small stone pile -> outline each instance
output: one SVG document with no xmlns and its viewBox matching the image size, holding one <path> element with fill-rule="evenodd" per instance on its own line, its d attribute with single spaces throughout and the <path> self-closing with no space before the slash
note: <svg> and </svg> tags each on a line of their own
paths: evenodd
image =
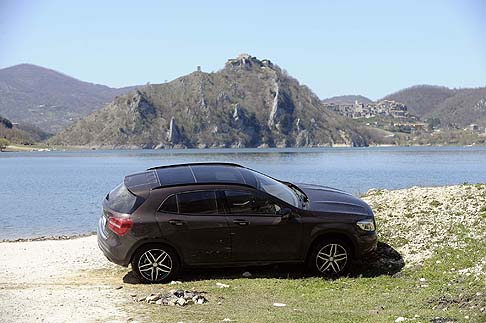
<svg viewBox="0 0 486 323">
<path fill-rule="evenodd" d="M 200 305 L 208 302 L 205 296 L 205 292 L 190 291 L 180 290 L 171 290 L 167 293 L 153 293 L 148 296 L 139 298 L 136 300 L 139 302 L 146 302 L 150 304 L 162 305 L 175 306 L 180 306 L 182 307 L 188 305 L 198 304 Z"/>
</svg>

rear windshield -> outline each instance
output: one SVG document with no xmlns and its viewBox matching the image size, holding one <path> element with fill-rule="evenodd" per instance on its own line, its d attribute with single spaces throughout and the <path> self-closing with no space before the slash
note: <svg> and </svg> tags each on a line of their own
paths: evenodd
<svg viewBox="0 0 486 323">
<path fill-rule="evenodd" d="M 107 202 L 106 203 L 109 208 L 117 212 L 122 213 L 127 213 L 129 214 L 134 212 L 143 202 L 143 198 L 136 196 L 129 191 L 123 183 L 121 183 L 110 192 L 106 197 Z"/>
</svg>

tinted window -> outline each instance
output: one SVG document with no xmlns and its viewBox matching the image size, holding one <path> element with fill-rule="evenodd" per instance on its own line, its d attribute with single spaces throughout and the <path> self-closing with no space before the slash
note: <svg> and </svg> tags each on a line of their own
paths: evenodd
<svg viewBox="0 0 486 323">
<path fill-rule="evenodd" d="M 177 194 L 177 200 L 179 213 L 194 214 L 217 214 L 218 212 L 216 200 L 216 193 L 213 191 L 197 191 L 195 192 L 190 192 Z"/>
<path fill-rule="evenodd" d="M 106 197 L 107 202 L 106 203 L 108 207 L 117 212 L 124 213 L 131 213 L 135 211 L 137 207 L 141 205 L 143 201 L 143 199 L 132 194 L 126 187 L 122 182 L 110 192 Z"/>
<path fill-rule="evenodd" d="M 158 177 L 159 177 L 160 185 L 165 186 L 194 183 L 195 181 L 194 177 L 189 167 L 185 166 L 179 166 L 173 167 L 161 168 L 156 170 Z"/>
<path fill-rule="evenodd" d="M 178 213 L 177 200 L 175 195 L 172 195 L 172 196 L 166 199 L 161 207 L 160 206 L 159 212 L 172 213 Z"/>
<path fill-rule="evenodd" d="M 235 214 L 266 214 L 275 215 L 281 208 L 279 205 L 263 196 L 257 195 L 251 192 L 245 191 L 227 190 L 229 191 L 225 191 L 226 200 L 230 209 L 230 213 Z"/>
<path fill-rule="evenodd" d="M 202 165 L 193 165 L 189 167 L 191 168 L 196 178 L 197 182 L 203 183 L 222 182 L 241 183 L 245 183 L 244 179 L 240 173 L 237 168 L 233 167 L 224 166 Z"/>
</svg>

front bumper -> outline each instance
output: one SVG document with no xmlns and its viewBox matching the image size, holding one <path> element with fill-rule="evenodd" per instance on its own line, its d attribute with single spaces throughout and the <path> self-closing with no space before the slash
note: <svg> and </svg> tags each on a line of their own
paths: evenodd
<svg viewBox="0 0 486 323">
<path fill-rule="evenodd" d="M 362 233 L 357 236 L 356 246 L 355 251 L 355 255 L 354 255 L 356 259 L 360 259 L 364 257 L 377 249 L 377 236 L 376 231 L 372 231 L 374 232 L 370 232 Z"/>
</svg>

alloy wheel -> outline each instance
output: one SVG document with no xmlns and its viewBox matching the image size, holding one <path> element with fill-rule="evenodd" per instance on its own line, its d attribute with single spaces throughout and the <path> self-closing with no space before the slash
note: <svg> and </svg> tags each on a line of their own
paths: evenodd
<svg viewBox="0 0 486 323">
<path fill-rule="evenodd" d="M 348 258 L 348 254 L 346 250 L 342 245 L 335 243 L 331 243 L 322 247 L 319 251 L 316 256 L 316 266 L 320 273 L 331 273 L 336 274 L 340 272 L 346 265 Z"/>
<path fill-rule="evenodd" d="M 172 260 L 170 256 L 166 251 L 159 249 L 151 249 L 144 252 L 139 259 L 138 264 L 138 269 L 140 273 L 146 280 L 154 282 L 160 281 L 167 277 L 171 273 L 173 265 Z"/>
</svg>

